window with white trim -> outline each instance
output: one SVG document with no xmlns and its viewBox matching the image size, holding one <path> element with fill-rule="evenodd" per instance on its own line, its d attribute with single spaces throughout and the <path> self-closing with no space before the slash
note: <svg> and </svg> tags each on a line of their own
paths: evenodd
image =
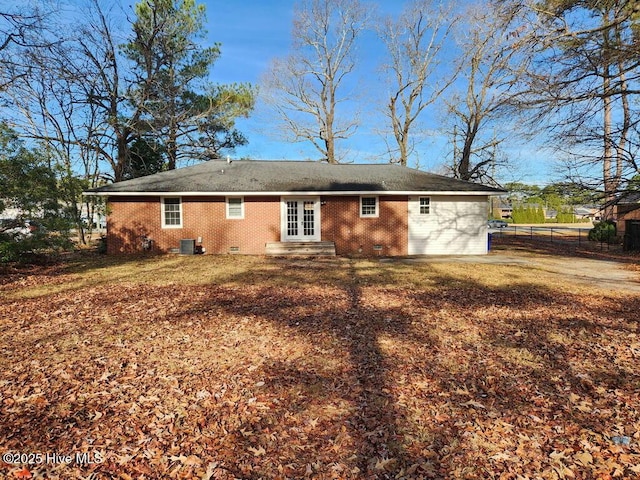
<svg viewBox="0 0 640 480">
<path fill-rule="evenodd" d="M 378 206 L 378 196 L 360 196 L 360 217 L 379 217 Z"/>
<path fill-rule="evenodd" d="M 182 228 L 182 218 L 181 197 L 164 197 L 161 202 L 162 210 L 162 228 Z"/>
<path fill-rule="evenodd" d="M 419 214 L 422 215 L 426 215 L 430 214 L 430 197 L 419 197 Z"/>
<path fill-rule="evenodd" d="M 244 219 L 244 202 L 243 197 L 227 197 L 226 202 L 226 219 Z"/>
</svg>

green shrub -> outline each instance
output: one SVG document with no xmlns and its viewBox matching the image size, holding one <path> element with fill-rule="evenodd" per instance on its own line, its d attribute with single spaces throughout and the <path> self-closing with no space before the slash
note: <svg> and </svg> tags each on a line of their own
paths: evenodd
<svg viewBox="0 0 640 480">
<path fill-rule="evenodd" d="M 601 241 L 599 242 L 609 241 L 613 240 L 616 236 L 616 227 L 614 222 L 610 221 L 603 221 L 605 222 L 596 223 L 593 228 L 589 231 L 588 239 L 592 241 Z"/>
<path fill-rule="evenodd" d="M 19 257 L 19 253 L 16 242 L 9 238 L 5 235 L 0 235 L 0 263 L 6 263 L 15 261 L 15 259 Z"/>
<path fill-rule="evenodd" d="M 103 234 L 99 239 L 97 245 L 97 252 L 101 254 L 106 254 L 107 252 L 107 237 Z"/>
<path fill-rule="evenodd" d="M 0 233 L 0 263 L 21 262 L 27 263 L 45 257 L 56 254 L 64 250 L 68 250 L 72 248 L 72 243 L 68 236 L 57 232 L 49 233 L 45 232 L 43 233 L 37 233 L 27 236 L 4 233 Z"/>
<path fill-rule="evenodd" d="M 512 212 L 513 223 L 531 223 L 545 223 L 544 211 L 541 207 L 527 206 L 515 206 Z"/>
<path fill-rule="evenodd" d="M 564 207 L 558 212 L 556 217 L 558 223 L 576 223 L 577 220 L 572 210 L 569 208 Z"/>
</svg>

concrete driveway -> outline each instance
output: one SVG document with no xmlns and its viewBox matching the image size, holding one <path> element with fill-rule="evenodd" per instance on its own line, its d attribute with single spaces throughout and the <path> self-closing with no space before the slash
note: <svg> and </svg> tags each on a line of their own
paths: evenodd
<svg viewBox="0 0 640 480">
<path fill-rule="evenodd" d="M 487 255 L 451 256 L 429 256 L 404 258 L 400 261 L 411 263 L 462 263 L 528 266 L 535 270 L 541 270 L 563 278 L 567 282 L 597 286 L 604 289 L 640 294 L 640 272 L 627 269 L 624 263 L 611 260 L 604 260 L 571 256 L 549 255 L 515 251 L 496 250 Z"/>
</svg>

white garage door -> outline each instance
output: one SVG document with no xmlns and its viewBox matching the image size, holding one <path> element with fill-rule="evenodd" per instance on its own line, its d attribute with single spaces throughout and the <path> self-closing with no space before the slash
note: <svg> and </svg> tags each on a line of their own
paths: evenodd
<svg viewBox="0 0 640 480">
<path fill-rule="evenodd" d="M 408 254 L 413 255 L 466 254 L 487 254 L 487 227 L 488 201 L 486 196 L 473 197 L 469 196 L 410 196 L 408 204 Z"/>
</svg>

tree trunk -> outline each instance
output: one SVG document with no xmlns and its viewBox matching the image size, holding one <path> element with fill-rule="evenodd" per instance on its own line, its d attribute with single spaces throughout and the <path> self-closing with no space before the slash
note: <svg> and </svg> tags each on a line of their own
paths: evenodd
<svg viewBox="0 0 640 480">
<path fill-rule="evenodd" d="M 114 173 L 114 183 L 122 181 L 124 177 L 126 167 L 129 161 L 129 148 L 127 139 L 124 134 L 120 133 L 117 137 L 117 159 L 116 163 L 112 166 Z"/>
<path fill-rule="evenodd" d="M 619 183 L 613 170 L 613 163 L 618 161 L 614 156 L 614 147 L 615 141 L 613 131 L 613 93 L 611 89 L 611 63 L 608 57 L 608 53 L 611 47 L 609 43 L 609 31 L 603 33 L 604 38 L 603 71 L 603 157 L 603 177 L 604 197 L 605 207 L 603 212 L 604 220 L 609 220 L 613 219 L 614 213 L 614 206 L 616 195 L 616 191 Z M 606 26 L 610 23 L 610 12 L 606 12 L 603 19 Z"/>
</svg>

